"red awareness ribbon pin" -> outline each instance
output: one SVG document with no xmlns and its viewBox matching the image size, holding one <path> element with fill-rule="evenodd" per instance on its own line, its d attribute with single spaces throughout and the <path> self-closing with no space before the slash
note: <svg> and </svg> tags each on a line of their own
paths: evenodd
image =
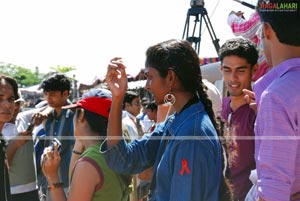
<svg viewBox="0 0 300 201">
<path fill-rule="evenodd" d="M 184 171 L 185 172 L 188 174 L 192 173 L 191 172 L 188 166 L 188 161 L 186 159 L 182 159 L 182 167 L 180 171 L 180 175 L 183 176 L 184 175 Z"/>
</svg>

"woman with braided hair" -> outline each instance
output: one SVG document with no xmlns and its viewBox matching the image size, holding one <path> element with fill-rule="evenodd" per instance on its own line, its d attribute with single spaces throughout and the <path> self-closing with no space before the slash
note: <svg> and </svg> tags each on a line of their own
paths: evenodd
<svg viewBox="0 0 300 201">
<path fill-rule="evenodd" d="M 147 79 L 145 88 L 152 93 L 155 101 L 158 105 L 166 103 L 174 105 L 175 113 L 167 117 L 165 121 L 157 125 L 152 133 L 144 135 L 142 139 L 127 143 L 122 136 L 121 121 L 122 103 L 127 87 L 126 68 L 121 59 L 117 58 L 112 59 L 107 70 L 106 81 L 112 93 L 112 106 L 110 112 L 108 127 L 107 141 L 103 143 L 100 149 L 109 165 L 114 171 L 125 174 L 137 174 L 149 167 L 154 166 L 150 190 L 150 201 L 186 200 L 191 201 L 230 200 L 231 195 L 225 183 L 222 172 L 223 168 L 223 159 L 222 148 L 218 136 L 218 128 L 215 120 L 211 102 L 208 98 L 202 80 L 198 56 L 188 41 L 171 39 L 149 47 L 146 53 L 145 72 Z M 229 196 L 224 198 L 223 194 Z"/>
</svg>

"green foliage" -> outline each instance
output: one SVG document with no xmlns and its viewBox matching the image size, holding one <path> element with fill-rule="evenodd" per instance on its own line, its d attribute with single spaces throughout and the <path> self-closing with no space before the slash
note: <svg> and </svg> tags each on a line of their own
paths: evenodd
<svg viewBox="0 0 300 201">
<path fill-rule="evenodd" d="M 50 67 L 51 71 L 48 72 L 44 77 L 46 78 L 53 75 L 57 73 L 61 73 L 66 75 L 70 80 L 73 80 L 73 78 L 69 76 L 68 77 L 68 73 L 74 70 L 76 70 L 76 68 L 72 66 L 62 66 L 58 65 L 55 67 Z"/>
<path fill-rule="evenodd" d="M 51 67 L 49 68 L 55 71 L 55 72 L 62 73 L 67 73 L 71 71 L 76 70 L 77 69 L 73 66 L 62 66 L 58 65 L 55 67 Z"/>
<path fill-rule="evenodd" d="M 3 74 L 10 76 L 16 79 L 19 85 L 19 87 L 24 87 L 31 86 L 37 84 L 41 82 L 43 78 L 43 75 L 39 73 L 38 67 L 36 67 L 36 71 L 34 72 L 33 73 L 30 69 L 19 66 L 12 64 L 10 64 L 0 63 L 0 73 Z"/>
<path fill-rule="evenodd" d="M 71 71 L 76 70 L 76 68 L 72 66 L 62 66 L 58 65 L 55 67 L 50 67 L 51 71 L 52 69 L 53 71 L 46 74 L 41 74 L 39 73 L 39 69 L 37 66 L 34 72 L 30 69 L 19 66 L 13 64 L 0 62 L 0 74 L 4 74 L 12 77 L 16 79 L 19 85 L 19 87 L 25 87 L 35 85 L 41 83 L 44 78 L 55 73 L 63 73 L 65 74 Z"/>
</svg>

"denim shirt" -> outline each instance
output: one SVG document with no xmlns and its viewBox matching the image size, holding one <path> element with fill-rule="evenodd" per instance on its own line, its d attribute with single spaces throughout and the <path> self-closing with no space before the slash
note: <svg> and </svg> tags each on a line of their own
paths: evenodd
<svg viewBox="0 0 300 201">
<path fill-rule="evenodd" d="M 169 116 L 165 122 L 158 124 L 152 133 L 144 135 L 140 140 L 136 140 L 130 143 L 126 143 L 124 139 L 110 149 L 107 149 L 105 141 L 100 147 L 100 151 L 104 156 L 110 168 L 119 173 L 128 174 L 134 174 L 142 172 L 146 168 L 154 165 L 154 169 L 152 179 L 152 188 L 150 198 L 151 201 L 213 201 L 218 200 L 219 187 L 222 175 L 222 165 L 221 146 L 218 139 L 217 134 L 201 102 L 199 102 L 187 108 L 180 113 Z"/>
<path fill-rule="evenodd" d="M 74 136 L 73 121 L 74 113 L 72 110 L 68 109 L 62 109 L 61 113 L 59 117 L 55 118 L 56 115 L 54 110 L 52 113 L 48 118 L 45 125 L 46 136 L 50 137 L 52 136 L 58 138 L 62 144 L 60 152 L 61 160 L 59 170 L 59 175 L 65 187 L 69 187 L 69 177 L 68 177 L 70 158 L 71 160 L 72 149 L 75 141 L 74 140 Z M 49 146 L 50 141 L 52 140 L 46 140 L 45 145 L 45 147 Z"/>
</svg>

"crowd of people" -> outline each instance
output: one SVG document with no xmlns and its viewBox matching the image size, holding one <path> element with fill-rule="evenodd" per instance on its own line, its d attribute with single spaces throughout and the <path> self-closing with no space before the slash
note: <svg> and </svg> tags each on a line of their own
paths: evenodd
<svg viewBox="0 0 300 201">
<path fill-rule="evenodd" d="M 121 57 L 112 58 L 108 65 L 104 85 L 94 86 L 86 90 L 76 102 L 69 101 L 71 86 L 70 80 L 63 74 L 54 74 L 44 80 L 40 86 L 43 91 L 44 99 L 29 110 L 23 111 L 22 106 L 26 100 L 23 99 L 15 79 L 6 75 L 0 75 L 0 201 L 56 201 L 60 200 L 151 201 L 258 201 L 284 201 L 300 199 L 300 148 L 299 144 L 300 128 L 300 39 L 300 10 L 285 11 L 267 10 L 276 8 L 264 4 L 273 5 L 283 2 L 276 0 L 259 0 L 255 12 L 249 20 L 245 20 L 241 12 L 230 12 L 228 22 L 234 33 L 241 36 L 227 40 L 219 49 L 220 69 L 227 92 L 227 96 L 221 96 L 217 88 L 202 77 L 199 56 L 188 41 L 181 39 L 172 39 L 160 42 L 149 47 L 146 51 L 145 67 L 141 72 L 141 77 L 145 77 L 147 96 L 127 87 L 130 80 L 126 72 L 126 66 Z"/>
</svg>

